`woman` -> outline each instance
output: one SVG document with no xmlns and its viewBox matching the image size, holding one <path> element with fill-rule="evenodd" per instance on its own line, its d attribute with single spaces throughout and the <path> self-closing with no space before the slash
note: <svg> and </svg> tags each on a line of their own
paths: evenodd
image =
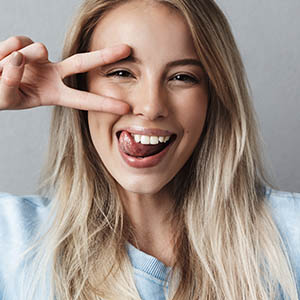
<svg viewBox="0 0 300 300">
<path fill-rule="evenodd" d="M 19 198 L 6 194 L 1 196 L 1 258 L 1 288 L 4 299 L 248 299 L 298 299 L 296 283 L 300 280 L 300 260 L 299 229 L 300 195 L 271 190 L 262 165 L 253 109 L 249 97 L 243 65 L 226 19 L 213 1 L 87 0 L 83 4 L 67 39 L 62 63 L 49 63 L 45 46 L 24 37 L 13 38 L 3 42 L 0 47 L 2 71 L 0 109 L 17 109 L 56 104 L 53 114 L 49 155 L 41 187 L 41 197 Z"/>
</svg>

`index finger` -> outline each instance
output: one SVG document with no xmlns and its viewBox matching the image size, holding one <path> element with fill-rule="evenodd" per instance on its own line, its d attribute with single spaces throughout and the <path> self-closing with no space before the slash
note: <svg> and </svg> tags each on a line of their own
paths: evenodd
<svg viewBox="0 0 300 300">
<path fill-rule="evenodd" d="M 132 49 L 127 45 L 123 44 L 90 52 L 76 54 L 66 59 L 61 62 L 57 63 L 58 70 L 62 78 L 75 74 L 79 73 L 83 73 L 93 69 L 99 66 L 112 63 L 122 59 L 128 57 Z"/>
<path fill-rule="evenodd" d="M 89 92 L 77 90 L 69 87 L 64 87 L 64 92 L 60 98 L 56 99 L 56 103 L 51 104 L 62 106 L 73 108 L 81 110 L 92 111 L 100 111 L 105 112 L 122 115 L 129 113 L 130 107 L 128 103 L 109 97 L 94 94 Z"/>
</svg>

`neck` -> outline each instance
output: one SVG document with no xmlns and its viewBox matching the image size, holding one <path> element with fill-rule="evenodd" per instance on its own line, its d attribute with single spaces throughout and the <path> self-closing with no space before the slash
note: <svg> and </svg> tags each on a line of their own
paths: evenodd
<svg viewBox="0 0 300 300">
<path fill-rule="evenodd" d="M 134 238 L 130 242 L 137 248 L 146 253 L 155 257 L 168 266 L 173 266 L 173 234 L 171 221 L 169 217 L 170 216 L 173 202 L 169 195 L 166 191 L 162 191 L 156 194 L 138 194 L 122 190 L 120 194 L 122 202 L 134 231 Z"/>
</svg>

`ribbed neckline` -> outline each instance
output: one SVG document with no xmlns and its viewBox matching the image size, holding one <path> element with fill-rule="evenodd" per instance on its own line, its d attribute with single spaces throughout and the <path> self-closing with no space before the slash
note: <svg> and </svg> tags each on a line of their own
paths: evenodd
<svg viewBox="0 0 300 300">
<path fill-rule="evenodd" d="M 172 268 L 167 266 L 156 258 L 138 249 L 131 244 L 132 243 L 127 242 L 126 244 L 128 253 L 131 263 L 133 267 L 141 271 L 162 281 L 165 281 L 167 276 L 169 272 Z"/>
</svg>

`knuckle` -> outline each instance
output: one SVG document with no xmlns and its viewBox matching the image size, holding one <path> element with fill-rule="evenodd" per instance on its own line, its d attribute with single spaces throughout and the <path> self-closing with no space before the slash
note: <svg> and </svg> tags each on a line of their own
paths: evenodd
<svg viewBox="0 0 300 300">
<path fill-rule="evenodd" d="M 2 97 L 0 99 L 0 110 L 4 110 L 8 108 L 9 108 L 10 104 L 7 100 L 6 98 Z"/>
<path fill-rule="evenodd" d="M 83 110 L 83 105 L 84 107 L 83 102 L 84 100 L 81 94 L 80 93 L 77 97 L 76 102 L 76 108 L 80 110 Z"/>
<path fill-rule="evenodd" d="M 0 62 L 6 55 L 6 53 L 2 47 L 1 42 L 0 43 Z"/>
<path fill-rule="evenodd" d="M 28 44 L 32 44 L 33 43 L 32 39 L 28 38 L 30 37 L 24 36 L 18 36 L 18 38 L 20 38 L 24 43 Z"/>
<path fill-rule="evenodd" d="M 48 56 L 48 52 L 47 48 L 44 44 L 40 42 L 36 42 L 35 45 L 36 50 L 41 57 L 46 57 Z"/>
<path fill-rule="evenodd" d="M 8 43 L 13 47 L 11 48 L 18 49 L 19 49 L 23 47 L 23 43 L 21 37 L 19 36 L 13 36 L 7 39 L 7 43 Z"/>
<path fill-rule="evenodd" d="M 76 109 L 81 110 L 86 110 L 84 106 L 81 102 L 78 102 L 77 107 Z"/>
<path fill-rule="evenodd" d="M 75 55 L 74 56 L 74 64 L 76 68 L 79 72 L 83 69 L 83 60 L 82 55 L 78 54 L 77 54 Z"/>
<path fill-rule="evenodd" d="M 6 41 L 0 41 L 0 55 L 1 57 L 1 53 L 4 52 L 4 42 Z"/>
<path fill-rule="evenodd" d="M 102 62 L 102 64 L 106 65 L 108 62 L 107 55 L 106 57 L 105 52 L 102 51 L 98 54 L 100 54 L 100 59 Z"/>
<path fill-rule="evenodd" d="M 3 102 L 1 98 L 0 101 L 0 111 L 3 110 L 5 110 L 7 107 L 6 103 L 4 101 Z"/>
<path fill-rule="evenodd" d="M 10 87 L 14 87 L 18 86 L 18 82 L 19 84 L 18 80 L 17 80 L 14 78 L 9 77 L 5 76 L 4 75 L 1 79 L 2 83 L 6 86 Z"/>
<path fill-rule="evenodd" d="M 76 98 L 76 109 L 81 110 L 87 110 L 86 105 L 88 102 L 89 104 L 89 95 L 85 93 L 79 93 Z"/>
</svg>

